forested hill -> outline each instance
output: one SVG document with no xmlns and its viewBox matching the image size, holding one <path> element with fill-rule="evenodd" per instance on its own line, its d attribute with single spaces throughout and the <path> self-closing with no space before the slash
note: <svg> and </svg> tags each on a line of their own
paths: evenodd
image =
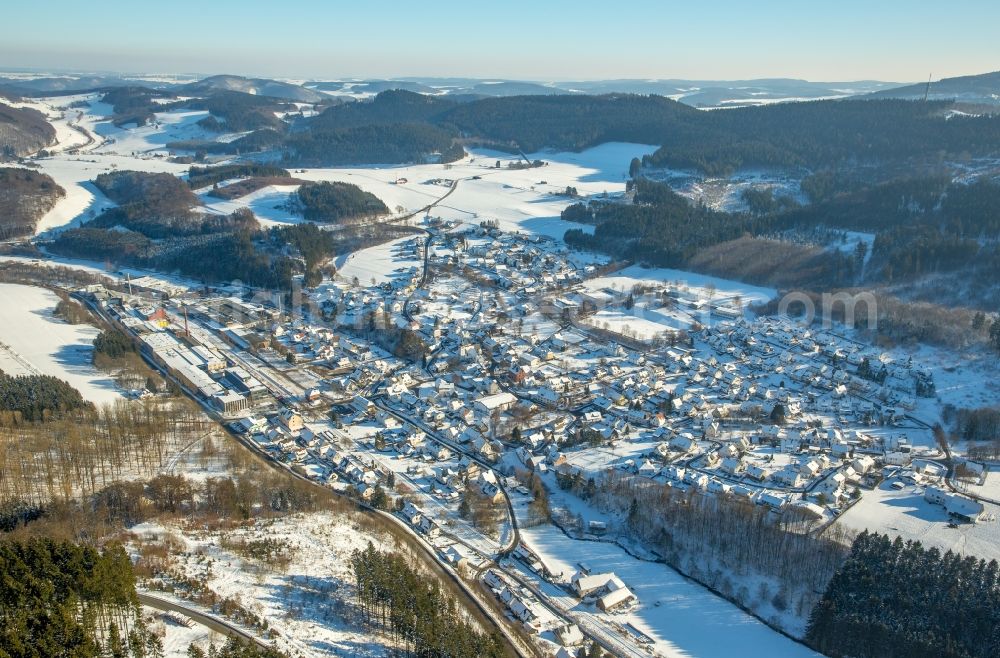
<svg viewBox="0 0 1000 658">
<path fill-rule="evenodd" d="M 873 92 L 870 96 L 878 98 L 898 98 L 923 99 L 925 95 L 932 99 L 953 99 L 971 102 L 977 102 L 993 104 L 1000 102 L 1000 71 L 988 73 L 948 78 L 942 79 L 929 84 L 923 83 L 892 88 Z"/>
<path fill-rule="evenodd" d="M 430 123 L 445 129 L 454 129 L 469 139 L 483 141 L 514 149 L 534 151 L 546 148 L 578 150 L 609 141 L 629 141 L 641 143 L 660 143 L 660 137 L 670 131 L 679 129 L 698 117 L 699 111 L 663 97 L 620 94 L 595 96 L 571 95 L 538 95 L 489 98 L 463 103 L 401 90 L 382 92 L 372 102 L 347 104 L 330 108 L 308 123 L 313 130 L 350 128 L 365 125 Z"/>
<path fill-rule="evenodd" d="M 458 106 L 455 101 L 403 90 L 389 90 L 378 94 L 369 102 L 347 103 L 331 107 L 307 122 L 308 127 L 312 130 L 344 129 L 367 125 L 400 124 L 426 122 L 439 123 L 440 118 L 447 112 Z"/>
<path fill-rule="evenodd" d="M 918 543 L 866 532 L 855 539 L 850 557 L 831 581 L 821 602 L 812 612 L 807 637 L 809 645 L 831 657 L 878 658 L 984 658 L 997 656 L 1000 651 L 1000 585 L 998 565 L 948 551 L 942 554 L 937 548 L 925 549 Z"/>
<path fill-rule="evenodd" d="M 702 113 L 697 121 L 686 122 L 682 130 L 664 131 L 660 140 L 652 142 L 662 146 L 659 150 L 645 159 L 647 164 L 700 170 L 711 175 L 727 174 L 739 168 L 761 166 L 821 168 L 855 164 L 886 164 L 911 161 L 938 162 L 965 156 L 989 155 L 1000 149 L 1000 116 L 948 116 L 949 102 L 924 102 L 900 100 L 851 100 L 792 103 Z"/>
<path fill-rule="evenodd" d="M 661 144 L 669 134 L 688 130 L 711 116 L 661 96 L 622 95 L 593 96 L 566 95 L 489 98 L 458 106 L 443 116 L 441 121 L 455 126 L 464 133 L 528 151 L 550 148 L 579 150 L 609 141 L 623 141 L 648 144 Z"/>
<path fill-rule="evenodd" d="M 577 229 L 568 230 L 564 240 L 573 247 L 603 252 L 655 266 L 702 269 L 712 261 L 711 273 L 767 285 L 805 285 L 820 289 L 857 283 L 867 255 L 863 282 L 889 284 L 913 281 L 929 275 L 960 275 L 971 292 L 992 286 L 1000 274 L 1000 222 L 994 210 L 1000 205 L 1000 185 L 985 179 L 972 184 L 952 183 L 948 177 L 912 177 L 871 184 L 822 183 L 829 177 L 817 174 L 802 183 L 813 203 L 803 206 L 774 203 L 772 209 L 760 212 L 732 213 L 716 211 L 680 196 L 665 183 L 636 178 L 628 184 L 635 190 L 634 204 L 594 201 L 570 205 L 561 213 L 564 220 L 594 225 L 593 233 Z M 744 237 L 760 238 L 789 234 L 805 234 L 819 228 L 837 231 L 859 231 L 876 235 L 869 251 L 850 253 L 837 250 L 798 250 L 799 260 L 792 259 L 787 244 L 781 257 L 768 257 L 775 245 L 748 244 Z M 733 242 L 721 250 L 712 248 L 727 242 Z M 799 270 L 797 280 L 789 275 Z M 780 272 L 781 280 L 770 277 Z"/>
<path fill-rule="evenodd" d="M 253 131 L 230 141 L 201 141 L 170 143 L 170 148 L 209 153 L 244 154 L 275 151 L 288 166 L 322 166 L 433 161 L 451 162 L 464 156 L 463 145 L 487 146 L 512 152 L 551 149 L 577 151 L 613 140 L 662 146 L 645 160 L 649 166 L 699 170 L 713 176 L 748 167 L 799 167 L 815 170 L 861 164 L 929 164 L 996 153 L 1000 148 L 1000 116 L 970 116 L 951 112 L 954 103 L 899 100 L 834 100 L 787 103 L 704 112 L 662 96 L 630 94 L 559 94 L 492 97 L 466 101 L 396 89 L 385 91 L 368 101 L 338 102 L 307 118 L 285 101 L 233 91 L 214 91 L 203 98 L 185 101 L 186 106 L 212 113 L 198 124 L 216 132 Z"/>
<path fill-rule="evenodd" d="M 55 131 L 41 112 L 30 108 L 15 108 L 0 102 L 0 161 L 9 160 L 31 153 L 50 145 L 55 141 Z"/>
<path fill-rule="evenodd" d="M 465 103 L 398 90 L 380 93 L 373 101 L 332 107 L 306 124 L 312 130 L 342 130 L 365 125 L 414 124 L 427 123 L 456 132 L 472 143 L 486 143 L 503 148 L 534 151 L 546 148 L 578 150 L 611 140 L 661 145 L 661 149 L 647 158 L 646 164 L 700 170 L 711 175 L 724 174 L 743 167 L 761 166 L 823 168 L 848 164 L 923 161 L 992 154 L 1000 148 L 1000 116 L 948 116 L 952 103 L 897 100 L 838 100 L 790 103 L 708 112 L 697 110 L 660 96 L 617 94 L 596 96 L 578 95 L 515 96 L 483 99 Z"/>
</svg>

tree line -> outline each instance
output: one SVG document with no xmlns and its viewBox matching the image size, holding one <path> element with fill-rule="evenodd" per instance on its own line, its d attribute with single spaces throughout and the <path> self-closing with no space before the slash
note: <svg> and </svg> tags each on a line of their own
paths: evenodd
<svg viewBox="0 0 1000 658">
<path fill-rule="evenodd" d="M 597 478 L 585 478 L 578 474 L 558 474 L 559 485 L 604 510 L 624 515 L 628 531 L 662 556 L 669 565 L 719 591 L 726 597 L 752 609 L 788 610 L 801 617 L 807 615 L 846 556 L 846 548 L 834 528 L 818 538 L 807 533 L 810 526 L 807 517 L 790 508 L 776 518 L 769 508 L 733 496 L 704 493 L 692 488 L 686 491 L 644 478 L 614 471 Z M 750 591 L 744 583 L 749 576 L 772 584 Z"/>
<path fill-rule="evenodd" d="M 219 183 L 229 179 L 255 177 L 290 177 L 290 172 L 283 168 L 262 163 L 248 162 L 206 167 L 191 166 L 188 170 L 187 185 L 192 189 L 198 189 Z"/>
</svg>

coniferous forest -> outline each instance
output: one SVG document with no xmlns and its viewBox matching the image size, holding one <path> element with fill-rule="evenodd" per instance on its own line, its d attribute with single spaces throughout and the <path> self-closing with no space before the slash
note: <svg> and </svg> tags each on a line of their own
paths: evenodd
<svg viewBox="0 0 1000 658">
<path fill-rule="evenodd" d="M 370 542 L 364 551 L 355 551 L 352 559 L 360 606 L 366 623 L 373 629 L 385 632 L 402 644 L 403 655 L 427 658 L 498 658 L 507 656 L 503 640 L 497 636 L 485 634 L 477 630 L 459 615 L 454 599 L 441 590 L 437 583 L 416 572 L 402 555 L 376 550 Z"/>
<path fill-rule="evenodd" d="M 115 656 L 134 658 L 163 655 L 157 638 L 147 631 L 139 618 L 139 605 L 135 589 L 135 578 L 129 557 L 119 545 L 101 550 L 68 542 L 43 539 L 21 541 L 9 540 L 0 541 L 0 641 L 0 655 L 11 658 L 51 658 L 57 656 L 80 658 Z"/>
<path fill-rule="evenodd" d="M 9 418 L 15 422 L 48 420 L 78 409 L 88 408 L 93 406 L 82 398 L 80 393 L 66 382 L 55 377 L 44 375 L 30 375 L 12 376 L 0 371 L 0 417 Z"/>
<path fill-rule="evenodd" d="M 1000 656 L 1000 568 L 995 560 L 988 562 L 948 551 L 942 554 L 937 548 L 924 549 L 919 542 L 894 540 L 885 535 L 866 532 L 857 537 L 847 560 L 830 582 L 822 599 L 811 615 L 806 641 L 819 651 L 834 658 L 983 658 Z"/>
</svg>

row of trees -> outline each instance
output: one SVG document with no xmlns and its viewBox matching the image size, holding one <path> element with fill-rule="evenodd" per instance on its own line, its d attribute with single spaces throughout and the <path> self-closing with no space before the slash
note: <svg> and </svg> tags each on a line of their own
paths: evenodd
<svg viewBox="0 0 1000 658">
<path fill-rule="evenodd" d="M 969 458 L 975 460 L 995 460 L 1000 459 L 1000 408 L 992 407 L 985 407 L 976 409 L 959 409 L 955 411 L 953 420 L 955 435 L 959 438 L 970 442 L 967 452 Z"/>
<path fill-rule="evenodd" d="M 253 162 L 204 167 L 193 166 L 189 168 L 187 182 L 188 186 L 192 189 L 198 189 L 236 178 L 261 177 L 290 177 L 289 171 L 285 169 L 271 165 Z"/>
<path fill-rule="evenodd" d="M 983 658 L 1000 655 L 1000 567 L 995 559 L 989 562 L 949 552 L 942 553 L 936 548 L 925 549 L 919 542 L 892 540 L 886 535 L 864 532 L 856 538 L 849 557 L 830 582 L 821 601 L 811 614 L 806 640 L 819 651 L 835 658 L 850 656 L 854 658 Z"/>
<path fill-rule="evenodd" d="M 846 556 L 845 544 L 832 528 L 820 539 L 807 534 L 810 525 L 808 519 L 792 510 L 786 510 L 777 520 L 768 508 L 731 496 L 702 493 L 694 489 L 685 491 L 643 478 L 610 471 L 599 479 L 586 479 L 579 475 L 558 475 L 558 484 L 600 508 L 626 517 L 629 531 L 664 557 L 668 564 L 720 591 L 727 597 L 751 608 L 789 609 L 800 616 L 808 613 L 819 599 L 819 595 Z M 762 578 L 775 588 L 762 598 L 760 592 L 750 592 L 740 583 L 748 577 Z"/>
<path fill-rule="evenodd" d="M 288 658 L 288 655 L 271 647 L 262 648 L 255 644 L 244 642 L 235 638 L 230 638 L 220 647 L 216 648 L 214 644 L 206 651 L 193 644 L 188 647 L 188 658 Z"/>
<path fill-rule="evenodd" d="M 362 551 L 355 551 L 352 557 L 352 566 L 357 588 L 357 598 L 365 623 L 372 628 L 387 633 L 400 644 L 404 655 L 428 658 L 498 658 L 507 656 L 504 643 L 500 636 L 483 634 L 459 613 L 454 599 L 440 589 L 436 581 L 416 571 L 402 555 L 376 550 L 371 543 Z"/>
</svg>

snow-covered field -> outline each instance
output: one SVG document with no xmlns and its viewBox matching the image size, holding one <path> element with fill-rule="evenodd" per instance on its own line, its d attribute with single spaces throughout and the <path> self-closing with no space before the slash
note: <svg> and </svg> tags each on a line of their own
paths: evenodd
<svg viewBox="0 0 1000 658">
<path fill-rule="evenodd" d="M 48 174 L 66 191 L 66 195 L 40 220 L 36 232 L 42 234 L 55 229 L 76 226 L 87 221 L 114 204 L 90 182 L 100 174 L 115 170 L 138 170 L 179 174 L 187 172 L 187 167 L 156 158 L 141 159 L 117 155 L 101 155 L 89 153 L 78 155 L 66 155 L 60 154 L 37 160 L 42 172 Z"/>
<path fill-rule="evenodd" d="M 577 569 L 580 562 L 587 564 L 594 573 L 615 572 L 637 596 L 641 604 L 632 611 L 608 616 L 621 624 L 629 623 L 655 640 L 655 648 L 662 655 L 674 658 L 694 656 L 701 657 L 781 658 L 818 657 L 816 653 L 776 632 L 748 614 L 702 587 L 682 577 L 665 565 L 637 560 L 615 544 L 572 540 L 551 524 L 521 530 L 523 541 L 538 555 L 549 570 L 569 578 Z M 577 608 L 594 610 L 581 604 Z"/>
<path fill-rule="evenodd" d="M 298 189 L 298 185 L 273 185 L 264 187 L 241 197 L 229 200 L 213 197 L 206 193 L 199 196 L 207 209 L 211 212 L 223 215 L 228 215 L 241 208 L 249 208 L 259 220 L 260 224 L 267 227 L 276 225 L 298 223 L 304 221 L 302 217 L 285 209 L 290 195 Z"/>
<path fill-rule="evenodd" d="M 909 484 L 899 491 L 891 487 L 893 480 L 888 480 L 872 491 L 865 491 L 862 500 L 841 516 L 838 522 L 859 532 L 865 529 L 919 541 L 926 547 L 935 546 L 942 551 L 951 550 L 958 553 L 988 560 L 995 559 L 1000 560 L 1000 507 L 986 503 L 985 519 L 976 524 L 959 524 L 957 528 L 948 527 L 949 517 L 943 506 L 931 504 L 924 499 L 924 487 Z"/>
<path fill-rule="evenodd" d="M 154 122 L 140 127 L 130 124 L 123 127 L 119 127 L 110 122 L 101 122 L 97 124 L 94 132 L 106 141 L 94 151 L 104 153 L 131 154 L 143 155 L 154 152 L 166 153 L 166 144 L 175 141 L 213 139 L 217 137 L 217 133 L 205 130 L 197 125 L 198 121 L 209 116 L 209 111 L 178 110 L 158 113 Z M 103 104 L 96 104 L 99 111 L 105 111 L 109 116 L 111 108 Z"/>
<path fill-rule="evenodd" d="M 1000 383 L 996 376 L 998 360 L 995 355 L 984 350 L 959 351 L 923 345 L 916 348 L 899 348 L 892 353 L 902 362 L 911 356 L 914 361 L 931 372 L 935 383 L 937 399 L 918 401 L 925 407 L 933 407 L 935 419 L 943 404 L 951 404 L 958 408 L 975 408 L 1000 405 Z"/>
<path fill-rule="evenodd" d="M 606 143 L 579 153 L 565 152 L 541 152 L 528 154 L 531 160 L 539 159 L 549 163 L 542 167 L 527 169 L 509 169 L 507 165 L 520 159 L 509 154 L 480 149 L 474 150 L 465 158 L 455 163 L 294 170 L 292 175 L 307 180 L 347 181 L 377 196 L 394 212 L 414 212 L 441 198 L 449 189 L 442 179 L 460 181 L 457 190 L 431 212 L 434 216 L 475 224 L 488 219 L 496 219 L 503 230 L 536 233 L 561 239 L 568 228 L 592 228 L 559 219 L 561 211 L 575 200 L 561 194 L 568 187 L 575 187 L 580 195 L 617 194 L 623 193 L 630 159 L 654 152 L 655 146 L 624 143 Z"/>
<path fill-rule="evenodd" d="M 113 402 L 123 397 L 111 379 L 91 365 L 92 341 L 99 332 L 95 327 L 88 325 L 71 325 L 52 315 L 58 299 L 55 294 L 43 288 L 10 284 L 0 284 L 0 369 L 11 375 L 44 374 L 65 380 L 82 394 L 85 399 L 99 404 Z"/>
<path fill-rule="evenodd" d="M 635 265 L 619 271 L 612 275 L 588 280 L 585 285 L 587 289 L 596 290 L 607 287 L 626 292 L 637 284 L 655 284 L 670 283 L 677 284 L 682 291 L 686 290 L 700 297 L 710 298 L 716 301 L 723 301 L 739 296 L 745 304 L 764 302 L 773 298 L 778 294 L 775 289 L 752 285 L 732 280 L 680 270 L 661 268 L 645 268 Z"/>
<path fill-rule="evenodd" d="M 631 310 L 617 307 L 603 309 L 586 320 L 592 326 L 620 333 L 627 331 L 630 335 L 643 340 L 650 339 L 666 331 L 687 329 L 695 322 L 708 326 L 717 319 L 711 312 L 708 303 L 723 304 L 733 308 L 747 309 L 750 305 L 767 301 L 778 295 L 776 290 L 711 276 L 673 269 L 650 269 L 634 265 L 607 276 L 586 280 L 584 290 L 593 293 L 605 292 L 611 295 L 630 292 L 636 285 L 652 286 L 670 284 L 687 300 L 684 305 L 669 307 L 657 303 L 638 301 Z"/>
<path fill-rule="evenodd" d="M 419 270 L 422 266 L 422 252 L 411 251 L 409 256 L 400 256 L 400 251 L 406 243 L 412 243 L 414 237 L 405 237 L 338 257 L 336 263 L 339 275 L 350 281 L 356 276 L 360 285 L 367 286 L 373 281 L 377 284 L 385 283 L 415 268 Z"/>
<path fill-rule="evenodd" d="M 643 340 L 651 339 L 668 330 L 679 330 L 688 328 L 691 324 L 678 314 L 665 314 L 662 310 L 644 309 L 637 304 L 631 311 L 619 310 L 602 310 L 587 318 L 586 322 L 595 327 L 621 334 L 627 329 L 630 335 Z"/>
<path fill-rule="evenodd" d="M 417 211 L 444 196 L 450 180 L 461 180 L 457 190 L 433 213 L 444 218 L 477 224 L 484 219 L 496 219 L 504 230 L 518 230 L 561 238 L 568 228 L 592 228 L 560 220 L 561 211 L 575 200 L 563 194 L 567 187 L 574 187 L 582 196 L 623 193 L 630 159 L 654 152 L 655 146 L 624 143 L 608 143 L 580 152 L 542 152 L 529 154 L 529 159 L 546 161 L 545 167 L 512 170 L 506 166 L 521 158 L 489 150 L 475 150 L 459 162 L 448 164 L 393 165 L 293 170 L 293 175 L 304 180 L 350 182 L 379 197 L 395 213 Z M 151 125 L 116 127 L 109 120 L 113 108 L 97 100 L 97 94 L 37 99 L 33 104 L 53 120 L 59 141 L 48 158 L 38 160 L 41 171 L 50 174 L 68 193 L 40 222 L 38 233 L 80 224 L 113 204 L 89 182 L 99 174 L 116 169 L 167 172 L 182 176 L 189 166 L 167 162 L 167 142 L 215 137 L 196 124 L 207 112 L 181 110 L 158 113 Z M 210 212 L 230 212 L 240 207 L 250 207 L 266 225 L 297 220 L 277 207 L 292 188 L 268 188 L 229 202 L 203 197 Z M 82 100 L 91 104 L 84 108 L 67 108 L 69 103 Z M 87 144 L 88 134 L 95 141 Z"/>
</svg>

